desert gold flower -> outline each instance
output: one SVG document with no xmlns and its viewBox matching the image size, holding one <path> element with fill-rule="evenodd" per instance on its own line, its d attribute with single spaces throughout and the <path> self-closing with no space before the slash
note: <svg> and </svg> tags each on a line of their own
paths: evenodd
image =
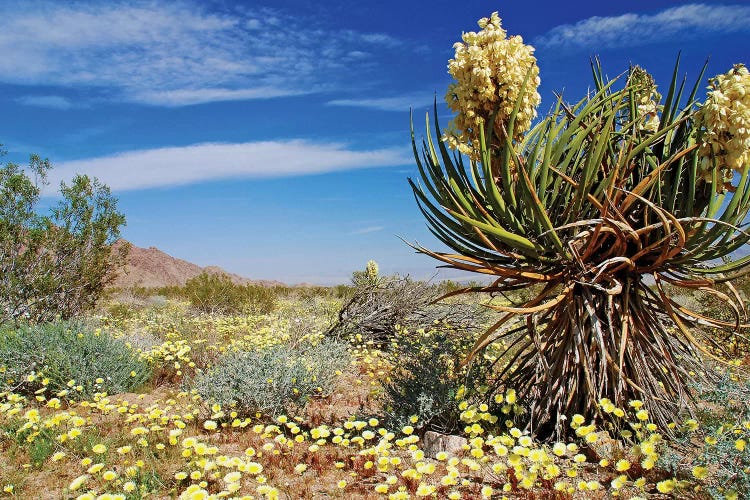
<svg viewBox="0 0 750 500">
<path fill-rule="evenodd" d="M 667 479 L 657 483 L 657 490 L 661 493 L 669 493 L 673 491 L 676 485 L 676 481 L 673 479 Z"/>
<path fill-rule="evenodd" d="M 104 464 L 102 463 L 97 463 L 88 468 L 87 471 L 90 474 L 95 474 L 99 472 L 104 468 Z"/>
<path fill-rule="evenodd" d="M 417 489 L 416 494 L 417 497 L 426 497 L 432 495 L 435 491 L 435 487 L 432 485 L 427 484 L 423 483 L 420 483 Z"/>
<path fill-rule="evenodd" d="M 111 470 L 107 470 L 102 474 L 102 478 L 106 481 L 111 481 L 115 480 L 118 476 L 118 475 L 115 471 Z"/>
<path fill-rule="evenodd" d="M 552 450 L 554 454 L 558 456 L 562 456 L 566 454 L 567 449 L 564 443 L 558 442 L 553 445 L 553 449 Z"/>
<path fill-rule="evenodd" d="M 746 444 L 746 440 L 742 439 L 739 439 L 735 441 L 735 448 L 739 451 L 744 451 L 747 443 Z"/>
<path fill-rule="evenodd" d="M 231 483 L 239 481 L 242 477 L 240 472 L 235 471 L 227 474 L 223 477 L 223 480 L 227 483 Z"/>
<path fill-rule="evenodd" d="M 707 467 L 701 466 L 695 466 L 692 470 L 692 474 L 696 479 L 703 480 L 707 477 L 708 473 L 708 471 Z"/>
<path fill-rule="evenodd" d="M 69 490 L 74 491 L 78 490 L 88 479 L 89 477 L 88 473 L 75 478 L 68 486 Z"/>
</svg>

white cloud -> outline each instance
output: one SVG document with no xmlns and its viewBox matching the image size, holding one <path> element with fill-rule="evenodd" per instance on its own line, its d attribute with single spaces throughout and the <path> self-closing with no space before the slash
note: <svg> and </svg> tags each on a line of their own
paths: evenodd
<svg viewBox="0 0 750 500">
<path fill-rule="evenodd" d="M 265 87 L 237 89 L 215 88 L 199 89 L 149 90 L 135 94 L 135 99 L 143 103 L 166 106 L 180 106 L 210 102 L 256 99 L 279 97 L 303 94 L 305 91 L 288 89 Z"/>
<path fill-rule="evenodd" d="M 698 3 L 669 8 L 654 14 L 643 14 L 629 13 L 618 16 L 606 17 L 591 17 L 573 24 L 559 25 L 531 42 L 536 46 L 551 49 L 571 49 L 614 48 L 643 45 L 667 41 L 690 39 L 712 33 L 723 34 L 750 31 L 750 6 L 742 5 L 711 5 Z"/>
<path fill-rule="evenodd" d="M 94 88 L 111 99 L 169 106 L 224 100 L 265 98 L 318 91 L 345 81 L 354 82 L 376 66 L 372 52 L 395 50 L 401 42 L 383 33 L 361 33 L 350 30 L 326 30 L 315 26 L 315 21 L 276 9 L 261 8 L 209 11 L 206 3 L 195 0 L 164 2 L 144 0 L 133 2 L 54 2 L 50 0 L 0 3 L 0 81 L 12 84 Z"/>
<path fill-rule="evenodd" d="M 371 227 L 366 227 L 355 230 L 349 233 L 351 235 L 360 235 L 367 234 L 381 231 L 386 228 L 383 226 L 369 226 Z"/>
<path fill-rule="evenodd" d="M 408 164 L 412 160 L 399 149 L 384 149 L 361 151 L 347 149 L 343 144 L 329 143 L 314 143 L 301 140 L 237 143 L 206 143 L 180 147 L 172 147 L 126 152 L 109 156 L 57 163 L 50 173 L 49 195 L 61 180 L 69 180 L 76 174 L 85 174 L 96 177 L 115 191 L 177 186 L 215 180 L 238 178 L 266 178 L 307 175 L 363 168 L 396 166 Z"/>
<path fill-rule="evenodd" d="M 47 108 L 62 110 L 67 110 L 73 108 L 73 103 L 65 97 L 53 95 L 38 96 L 32 95 L 22 96 L 16 99 L 16 102 L 24 105 Z"/>
<path fill-rule="evenodd" d="M 371 98 L 353 99 L 338 99 L 327 102 L 328 105 L 360 107 L 388 111 L 407 112 L 410 108 L 417 109 L 430 106 L 434 103 L 434 95 L 428 92 L 423 93 L 413 93 L 396 96 Z M 439 98 L 439 104 L 443 104 Z"/>
</svg>

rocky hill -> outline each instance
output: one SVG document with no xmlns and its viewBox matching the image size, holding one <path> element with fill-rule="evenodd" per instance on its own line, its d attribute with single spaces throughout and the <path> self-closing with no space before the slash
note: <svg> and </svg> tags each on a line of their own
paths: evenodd
<svg viewBox="0 0 750 500">
<path fill-rule="evenodd" d="M 266 286 L 284 286 L 282 282 L 262 280 L 253 280 L 228 272 L 217 266 L 201 267 L 188 261 L 171 256 L 155 247 L 143 248 L 132 245 L 124 268 L 111 286 L 115 287 L 124 288 L 136 286 L 146 287 L 179 286 L 183 285 L 190 279 L 204 271 L 217 274 L 221 273 L 229 276 L 236 284 L 254 284 Z M 119 242 L 115 245 L 123 244 Z"/>
</svg>

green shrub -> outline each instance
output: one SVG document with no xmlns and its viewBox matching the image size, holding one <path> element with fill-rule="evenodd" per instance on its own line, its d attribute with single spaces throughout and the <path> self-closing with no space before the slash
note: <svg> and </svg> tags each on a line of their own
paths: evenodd
<svg viewBox="0 0 750 500">
<path fill-rule="evenodd" d="M 62 183 L 60 188 L 61 200 L 45 215 L 38 213 L 38 205 L 50 166 L 49 162 L 33 155 L 26 170 L 12 163 L 0 167 L 0 324 L 26 322 L 42 323 L 58 317 L 68 319 L 93 308 L 103 293 L 105 286 L 113 280 L 118 267 L 123 263 L 129 246 L 124 244 L 115 246 L 125 219 L 117 210 L 117 200 L 112 196 L 108 187 L 86 176 L 76 176 L 69 185 Z"/>
<path fill-rule="evenodd" d="M 25 326 L 0 332 L 0 391 L 11 391 L 30 395 L 45 385 L 50 393 L 56 394 L 66 390 L 69 397 L 90 397 L 97 392 L 106 392 L 112 394 L 130 391 L 142 385 L 150 376 L 149 366 L 121 341 L 100 330 L 93 330 L 80 323 L 72 322 L 58 322 L 31 326 Z"/>
<path fill-rule="evenodd" d="M 244 312 L 256 314 L 267 314 L 275 309 L 275 293 L 271 288 L 249 284 L 245 285 L 236 284 L 226 274 L 209 273 L 204 271 L 199 275 L 187 281 L 182 292 L 184 297 L 199 311 L 209 313 L 231 314 Z"/>
<path fill-rule="evenodd" d="M 493 396 L 495 387 L 486 386 L 492 379 L 492 363 L 483 357 L 478 357 L 467 367 L 461 367 L 474 342 L 474 337 L 442 325 L 433 329 L 412 332 L 400 328 L 393 340 L 397 347 L 387 355 L 394 367 L 387 381 L 383 382 L 383 420 L 388 428 L 400 428 L 409 423 L 411 417 L 417 415 L 421 430 L 433 430 L 444 433 L 455 433 L 464 427 L 460 419 L 459 405 L 462 400 L 475 404 L 485 403 L 494 410 Z"/>
<path fill-rule="evenodd" d="M 315 346 L 293 347 L 282 345 L 259 351 L 239 351 L 227 353 L 213 368 L 198 377 L 194 382 L 194 388 L 203 399 L 237 411 L 239 415 L 248 416 L 260 413 L 269 416 L 293 413 L 302 409 L 311 397 L 327 394 L 332 388 L 338 373 L 347 367 L 351 359 L 345 343 L 327 340 Z"/>
</svg>

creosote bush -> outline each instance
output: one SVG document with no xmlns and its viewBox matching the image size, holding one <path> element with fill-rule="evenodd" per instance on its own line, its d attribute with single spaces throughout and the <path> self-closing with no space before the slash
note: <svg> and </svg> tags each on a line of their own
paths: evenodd
<svg viewBox="0 0 750 500">
<path fill-rule="evenodd" d="M 21 394 L 33 394 L 42 387 L 71 400 L 92 396 L 99 391 L 113 394 L 131 391 L 143 385 L 150 377 L 151 371 L 147 363 L 121 341 L 111 336 L 108 332 L 90 328 L 83 323 L 62 321 L 51 323 L 0 330 L 0 391 L 11 391 Z"/>
<path fill-rule="evenodd" d="M 117 200 L 112 196 L 108 187 L 86 176 L 76 176 L 70 184 L 62 183 L 60 187 L 61 200 L 45 215 L 38 213 L 38 204 L 51 166 L 49 162 L 33 155 L 26 170 L 11 162 L 0 168 L 0 323 L 43 322 L 59 317 L 67 319 L 93 308 L 107 284 L 112 281 L 119 266 L 123 263 L 128 249 L 127 245 L 114 246 L 126 219 L 117 209 Z"/>
<path fill-rule="evenodd" d="M 258 314 L 270 313 L 275 307 L 275 294 L 273 290 L 266 287 L 248 284 L 244 285 L 234 283 L 227 274 L 211 273 L 204 271 L 199 275 L 187 281 L 181 292 L 186 299 L 199 311 L 209 313 L 229 314 L 243 312 Z"/>
<path fill-rule="evenodd" d="M 255 416 L 257 412 L 268 417 L 283 414 L 293 414 L 303 409 L 310 397 L 326 395 L 332 388 L 337 376 L 351 363 L 347 343 L 331 340 L 325 340 L 319 344 L 293 347 L 288 345 L 278 345 L 265 349 L 250 351 L 233 351 L 226 354 L 211 368 L 194 380 L 193 387 L 203 399 L 211 403 L 218 403 L 224 408 L 231 409 L 242 416 Z"/>
</svg>

